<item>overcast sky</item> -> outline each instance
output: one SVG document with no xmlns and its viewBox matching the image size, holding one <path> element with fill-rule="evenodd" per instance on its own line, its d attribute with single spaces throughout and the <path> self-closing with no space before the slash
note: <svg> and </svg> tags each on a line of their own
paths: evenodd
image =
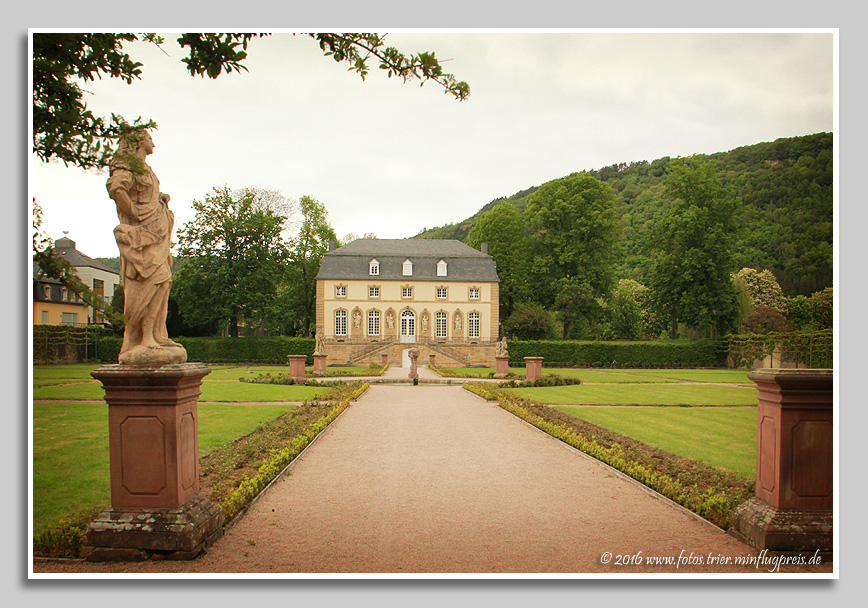
<svg viewBox="0 0 868 608">
<path fill-rule="evenodd" d="M 781 138 L 834 130 L 834 34 L 820 30 L 772 32 L 616 33 L 589 32 L 545 33 L 390 33 L 387 42 L 405 52 L 434 51 L 447 71 L 470 84 L 471 98 L 460 103 L 434 83 L 403 83 L 374 68 L 366 80 L 324 56 L 312 38 L 283 33 L 250 42 L 246 71 L 213 79 L 189 76 L 181 59 L 186 55 L 169 31 L 162 49 L 146 43 L 127 44 L 124 49 L 144 65 L 142 78 L 130 85 L 112 78 L 85 85 L 87 104 L 96 115 L 152 119 L 160 126 L 153 134 L 157 149 L 148 158 L 176 215 L 176 230 L 193 219 L 191 200 L 202 199 L 216 187 L 255 187 L 277 191 L 294 199 L 307 194 L 324 203 L 337 234 L 373 232 L 382 238 L 409 238 L 423 229 L 463 220 L 492 200 L 576 172 L 618 163 L 714 152 Z M 107 175 L 33 161 L 31 169 L 31 193 L 43 208 L 45 233 L 57 239 L 67 230 L 80 251 L 93 257 L 118 255 L 112 232 L 118 218 L 104 187 Z"/>
</svg>

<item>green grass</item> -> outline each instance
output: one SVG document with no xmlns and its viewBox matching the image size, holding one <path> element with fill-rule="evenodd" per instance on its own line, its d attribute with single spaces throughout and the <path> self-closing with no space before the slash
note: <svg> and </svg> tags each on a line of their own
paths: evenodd
<svg viewBox="0 0 868 608">
<path fill-rule="evenodd" d="M 73 404 L 60 403 L 33 405 L 33 510 L 34 534 L 56 526 L 61 519 L 84 511 L 107 506 L 110 502 L 108 432 L 108 408 L 103 404 Z M 257 426 L 282 414 L 295 407 L 289 404 L 265 405 L 199 404 L 199 454 L 205 455 L 217 447 L 253 431 Z"/>
<path fill-rule="evenodd" d="M 749 406 L 757 406 L 757 391 L 753 388 L 746 388 L 710 385 L 648 384 L 578 385 L 551 387 L 510 389 L 517 391 L 522 397 L 546 404 L 581 405 L 652 405 L 685 406 L 707 406 L 711 405 L 732 406 L 742 405 Z"/>
<path fill-rule="evenodd" d="M 674 380 L 679 380 L 703 382 L 748 384 L 754 386 L 753 382 L 746 377 L 750 370 L 733 369 L 719 370 L 689 369 L 670 370 L 662 369 L 660 370 L 636 369 L 624 371 L 636 376 L 664 378 Z"/>
<path fill-rule="evenodd" d="M 557 407 L 561 411 L 680 456 L 692 458 L 712 466 L 730 470 L 749 477 L 755 476 L 756 456 L 757 414 L 755 409 L 733 408 L 669 408 L 663 407 L 629 408 Z"/>
<path fill-rule="evenodd" d="M 198 400 L 203 401 L 230 402 L 292 401 L 301 401 L 314 398 L 326 392 L 329 387 L 318 387 L 298 385 L 282 385 L 260 384 L 236 382 L 207 381 L 202 384 L 202 394 Z"/>
<path fill-rule="evenodd" d="M 661 383 L 670 382 L 671 380 L 660 378 L 656 378 L 633 373 L 637 371 L 646 371 L 644 370 L 609 370 L 593 369 L 571 368 L 543 368 L 542 375 L 551 374 L 580 379 L 584 382 L 591 383 Z"/>
</svg>

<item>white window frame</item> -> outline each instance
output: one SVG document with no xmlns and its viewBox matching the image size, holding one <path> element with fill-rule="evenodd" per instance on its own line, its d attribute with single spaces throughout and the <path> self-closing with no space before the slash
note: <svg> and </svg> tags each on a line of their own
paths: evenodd
<svg viewBox="0 0 868 608">
<path fill-rule="evenodd" d="M 436 290 L 436 298 L 439 299 L 447 299 L 448 297 L 448 288 L 446 287 L 437 287 Z"/>
<path fill-rule="evenodd" d="M 346 310 L 341 309 L 335 311 L 335 336 L 346 336 L 348 329 L 348 315 Z"/>
<path fill-rule="evenodd" d="M 369 286 L 368 290 L 369 292 L 369 298 L 374 299 L 378 299 L 380 296 L 380 287 L 378 286 Z"/>
<path fill-rule="evenodd" d="M 368 323 L 367 328 L 368 332 L 368 336 L 380 336 L 380 325 L 381 315 L 379 310 L 373 309 L 368 311 Z"/>
<path fill-rule="evenodd" d="M 405 259 L 402 266 L 402 276 L 413 276 L 413 264 L 411 260 Z"/>
<path fill-rule="evenodd" d="M 407 299 L 412 299 L 413 297 L 413 287 L 402 287 L 402 298 Z"/>
<path fill-rule="evenodd" d="M 468 315 L 468 322 L 467 320 L 468 328 L 468 338 L 475 339 L 480 338 L 481 324 L 481 316 L 479 312 L 470 312 Z"/>
<path fill-rule="evenodd" d="M 378 276 L 380 273 L 380 265 L 378 259 L 372 259 L 369 264 L 369 276 Z"/>
<path fill-rule="evenodd" d="M 448 266 L 446 260 L 440 259 L 437 264 L 436 276 L 448 276 Z"/>
<path fill-rule="evenodd" d="M 448 337 L 448 313 L 444 312 L 437 312 L 435 315 L 435 334 L 436 338 L 444 339 Z"/>
<path fill-rule="evenodd" d="M 480 289 L 478 288 L 470 288 L 469 291 L 469 299 L 474 300 L 476 300 L 480 299 Z"/>
<path fill-rule="evenodd" d="M 347 294 L 347 287 L 344 285 L 339 285 L 335 287 L 335 297 L 338 298 L 346 298 Z"/>
</svg>

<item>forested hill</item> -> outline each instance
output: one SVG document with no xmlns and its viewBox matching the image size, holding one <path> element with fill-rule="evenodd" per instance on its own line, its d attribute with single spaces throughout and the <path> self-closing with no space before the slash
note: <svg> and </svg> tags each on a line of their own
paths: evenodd
<svg viewBox="0 0 868 608">
<path fill-rule="evenodd" d="M 735 249 L 737 268 L 771 269 L 787 296 L 808 295 L 832 285 L 833 185 L 832 133 L 819 133 L 814 135 L 780 139 L 695 158 L 713 160 L 719 177 L 741 200 Z M 618 164 L 586 172 L 611 185 L 617 195 L 622 229 L 623 260 L 618 273 L 618 278 L 632 278 L 643 283 L 651 263 L 644 250 L 651 228 L 670 210 L 671 202 L 664 196 L 662 185 L 671 158 L 666 157 L 650 162 L 644 161 Z M 423 231 L 414 238 L 436 238 L 464 240 L 482 214 L 505 200 L 524 212 L 528 198 L 539 186 L 534 186 L 508 197 L 492 200 L 473 216 L 461 222 Z"/>
</svg>

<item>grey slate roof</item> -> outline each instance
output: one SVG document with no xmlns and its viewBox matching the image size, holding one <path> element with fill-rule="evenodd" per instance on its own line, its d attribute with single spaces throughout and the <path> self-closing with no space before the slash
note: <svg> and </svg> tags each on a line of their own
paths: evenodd
<svg viewBox="0 0 868 608">
<path fill-rule="evenodd" d="M 323 255 L 317 279 L 346 280 L 370 279 L 407 281 L 414 280 L 446 282 L 459 281 L 500 282 L 493 258 L 457 240 L 423 239 L 359 239 Z M 380 262 L 380 274 L 373 277 L 369 274 L 369 263 L 373 258 Z M 447 277 L 436 276 L 436 265 L 442 258 L 447 264 Z M 413 262 L 413 275 L 409 277 L 402 274 L 403 262 L 407 259 Z"/>
<path fill-rule="evenodd" d="M 54 247 L 58 254 L 62 256 L 74 267 L 90 267 L 117 275 L 119 275 L 118 271 L 113 270 L 102 263 L 78 251 L 75 247 L 76 243 L 67 237 L 56 240 Z"/>
</svg>

